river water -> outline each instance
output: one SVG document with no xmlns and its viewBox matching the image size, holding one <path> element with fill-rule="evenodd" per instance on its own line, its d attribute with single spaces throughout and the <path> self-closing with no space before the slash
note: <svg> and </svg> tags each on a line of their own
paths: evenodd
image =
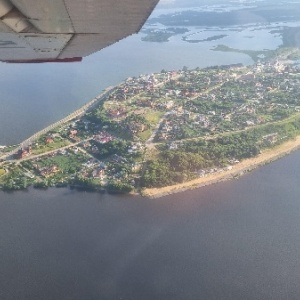
<svg viewBox="0 0 300 300">
<path fill-rule="evenodd" d="M 90 193 L 81 193 L 65 189 L 51 189 L 47 191 L 30 190 L 25 192 L 0 193 L 0 299 L 10 300 L 95 299 L 165 300 L 196 299 L 298 299 L 300 292 L 300 236 L 299 232 L 300 222 L 299 180 L 300 152 L 295 153 L 246 175 L 240 179 L 153 200 L 139 197 L 120 197 Z M 177 68 L 239 63 L 252 64 L 251 59 L 244 54 L 214 52 L 210 50 L 217 42 L 195 43 L 184 43 L 176 36 L 168 44 L 144 43 L 140 41 L 141 35 L 136 35 L 120 42 L 75 64 L 17 65 L 1 64 L 0 77 L 1 96 L 0 101 L 0 144 L 10 144 L 18 142 L 42 128 L 61 118 L 88 101 L 108 86 L 116 84 L 130 76 Z"/>
<path fill-rule="evenodd" d="M 0 193 L 0 267 L 0 299 L 15 299 L 143 299 L 147 300 L 216 299 L 299 299 L 300 263 L 299 255 L 300 241 L 300 216 L 299 185 L 300 151 L 295 153 L 247 175 L 237 180 L 153 200 L 137 197 L 118 197 L 89 193 L 80 193 L 64 189 L 54 189 L 46 192 L 33 190 L 8 194 Z"/>
<path fill-rule="evenodd" d="M 215 52 L 210 50 L 213 45 L 209 43 L 197 44 L 190 44 L 175 38 L 167 43 L 147 43 L 141 41 L 141 34 L 130 37 L 87 58 L 80 63 L 58 64 L 10 64 L 0 63 L 0 88 L 1 92 L 0 103 L 0 145 L 7 145 L 17 143 L 43 128 L 59 120 L 84 104 L 100 93 L 104 89 L 111 85 L 116 85 L 130 76 L 159 72 L 163 69 L 170 70 L 176 70 L 186 66 L 191 68 L 222 64 L 228 64 L 242 62 L 250 65 L 253 61 L 247 56 L 243 54 Z"/>
</svg>

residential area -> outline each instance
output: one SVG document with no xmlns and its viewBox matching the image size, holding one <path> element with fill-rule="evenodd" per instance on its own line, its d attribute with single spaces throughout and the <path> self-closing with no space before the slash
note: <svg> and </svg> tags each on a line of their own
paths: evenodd
<svg viewBox="0 0 300 300">
<path fill-rule="evenodd" d="M 169 71 L 163 70 L 159 73 L 128 78 L 85 112 L 36 137 L 29 143 L 0 148 L 0 187 L 5 190 L 22 189 L 32 185 L 37 188 L 69 186 L 73 188 L 115 192 L 125 192 L 140 191 L 145 187 L 162 186 L 203 176 L 212 172 L 220 172 L 248 157 L 258 155 L 262 149 L 268 148 L 292 138 L 298 134 L 300 103 L 300 70 L 298 65 L 276 59 L 266 62 L 261 62 L 251 66 L 233 65 L 190 70 L 186 67 L 179 71 Z"/>
</svg>

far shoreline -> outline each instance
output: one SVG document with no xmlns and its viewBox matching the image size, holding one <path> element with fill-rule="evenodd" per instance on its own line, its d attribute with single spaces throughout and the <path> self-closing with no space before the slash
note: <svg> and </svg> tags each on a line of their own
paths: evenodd
<svg viewBox="0 0 300 300">
<path fill-rule="evenodd" d="M 210 174 L 205 177 L 198 178 L 187 182 L 179 183 L 175 185 L 167 186 L 159 188 L 147 188 L 142 192 L 142 196 L 152 199 L 160 198 L 166 196 L 191 190 L 219 183 L 225 181 L 239 178 L 247 173 L 281 158 L 290 154 L 291 153 L 300 149 L 300 136 L 298 136 L 294 139 L 286 142 L 273 148 L 267 149 L 257 156 L 252 158 L 246 159 L 237 164 L 233 165 L 231 170 L 224 171 L 217 173 Z"/>
</svg>

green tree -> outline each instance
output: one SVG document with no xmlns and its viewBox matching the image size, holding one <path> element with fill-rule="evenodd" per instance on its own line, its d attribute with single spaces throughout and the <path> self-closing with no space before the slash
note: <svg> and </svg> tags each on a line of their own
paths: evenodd
<svg viewBox="0 0 300 300">
<path fill-rule="evenodd" d="M 111 181 L 107 186 L 107 191 L 110 193 L 127 193 L 131 192 L 134 188 L 131 184 L 117 181 Z"/>
</svg>

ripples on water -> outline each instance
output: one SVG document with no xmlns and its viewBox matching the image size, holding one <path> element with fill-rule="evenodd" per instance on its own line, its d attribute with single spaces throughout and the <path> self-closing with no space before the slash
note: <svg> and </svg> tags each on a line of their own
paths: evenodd
<svg viewBox="0 0 300 300">
<path fill-rule="evenodd" d="M 2 299 L 165 299 L 299 299 L 300 262 L 299 258 L 300 238 L 299 232 L 300 222 L 299 179 L 300 151 L 291 155 L 247 175 L 236 181 L 226 182 L 192 191 L 153 200 L 137 197 L 118 197 L 89 193 L 80 193 L 64 189 L 58 189 L 7 194 L 0 193 L 0 270 L 0 294 Z"/>
<path fill-rule="evenodd" d="M 192 191 L 153 200 L 137 197 L 118 197 L 89 193 L 80 193 L 64 189 L 41 191 L 33 190 L 8 194 L 0 192 L 0 298 L 5 300 L 96 299 L 167 300 L 196 299 L 299 299 L 300 265 L 299 255 L 300 243 L 300 187 L 299 183 L 300 153 L 296 153 L 246 175 L 237 181 L 226 182 Z M 1 93 L 0 106 L 0 145 L 17 142 L 62 117 L 89 100 L 107 86 L 116 84 L 129 76 L 160 71 L 162 69 L 178 69 L 186 65 L 191 68 L 197 66 L 204 67 L 211 64 L 252 63 L 246 55 L 210 51 L 212 43 L 188 44 L 175 37 L 170 43 L 162 44 L 141 43 L 140 36 L 134 36 L 85 59 L 81 64 L 59 65 L 1 65 L 0 81 Z"/>
<path fill-rule="evenodd" d="M 1 63 L 0 82 L 1 95 L 0 100 L 0 145 L 6 145 L 20 142 L 35 132 L 60 119 L 90 100 L 104 89 L 111 85 L 117 85 L 128 77 L 158 72 L 164 69 L 171 70 L 180 69 L 184 66 L 192 67 L 205 67 L 214 64 L 227 64 L 243 62 L 250 65 L 253 61 L 245 54 L 215 52 L 210 50 L 212 46 L 208 43 L 196 44 L 191 45 L 178 39 L 162 44 L 141 42 L 141 35 L 135 35 L 84 59 L 81 63 L 58 64 L 24 64 L 18 65 Z"/>
</svg>

